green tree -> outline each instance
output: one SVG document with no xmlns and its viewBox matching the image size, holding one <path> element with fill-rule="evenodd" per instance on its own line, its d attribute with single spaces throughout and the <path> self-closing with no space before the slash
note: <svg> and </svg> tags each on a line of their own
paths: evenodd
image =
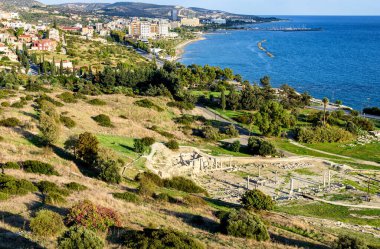
<svg viewBox="0 0 380 249">
<path fill-rule="evenodd" d="M 336 249 L 367 249 L 368 247 L 363 239 L 361 239 L 356 237 L 352 237 L 347 235 L 342 235 L 344 236 L 339 236 L 338 240 L 335 243 L 333 248 Z"/>
<path fill-rule="evenodd" d="M 59 117 L 55 109 L 54 104 L 53 106 L 50 102 L 44 101 L 42 101 L 40 106 L 41 110 L 41 112 L 39 118 L 39 127 L 42 134 L 42 137 L 45 142 L 49 145 L 54 143 L 59 139 L 60 133 L 60 122 Z"/>
<path fill-rule="evenodd" d="M 261 105 L 259 112 L 255 113 L 254 117 L 254 121 L 257 126 L 262 134 L 268 136 L 274 135 L 275 136 L 280 136 L 282 128 L 289 128 L 295 125 L 296 121 L 295 117 L 286 111 L 280 103 L 273 101 L 271 101 Z"/>
<path fill-rule="evenodd" d="M 225 88 L 221 89 L 221 107 L 223 111 L 226 109 L 226 100 L 225 89 L 223 89 Z"/>
<path fill-rule="evenodd" d="M 98 139 L 92 134 L 88 132 L 87 132 L 80 134 L 77 142 L 76 145 L 75 149 L 78 157 L 85 161 L 86 163 L 91 164 L 96 160 L 98 153 L 99 149 L 98 145 L 99 145 Z"/>
<path fill-rule="evenodd" d="M 62 77 L 63 73 L 63 61 L 61 58 L 59 70 L 59 73 Z"/>
<path fill-rule="evenodd" d="M 271 142 L 261 139 L 253 137 L 250 137 L 248 140 L 248 150 L 254 155 L 269 156 L 273 156 L 277 154 L 277 151 L 275 147 Z"/>
<path fill-rule="evenodd" d="M 55 76 L 56 72 L 55 60 L 54 56 L 51 64 L 51 76 Z"/>
<path fill-rule="evenodd" d="M 329 99 L 325 97 L 322 99 L 323 107 L 323 123 L 325 127 L 326 124 L 326 109 L 329 102 Z"/>
<path fill-rule="evenodd" d="M 240 102 L 240 97 L 239 93 L 235 91 L 231 91 L 227 98 L 226 103 L 227 101 L 227 105 L 230 109 L 234 110 L 237 110 L 239 108 Z"/>
</svg>

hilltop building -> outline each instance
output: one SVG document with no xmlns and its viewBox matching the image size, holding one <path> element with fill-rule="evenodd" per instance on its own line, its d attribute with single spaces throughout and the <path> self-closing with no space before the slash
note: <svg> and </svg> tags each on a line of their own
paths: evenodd
<svg viewBox="0 0 380 249">
<path fill-rule="evenodd" d="M 196 27 L 201 26 L 199 18 L 182 18 L 181 21 L 181 25 L 183 26 Z"/>
</svg>

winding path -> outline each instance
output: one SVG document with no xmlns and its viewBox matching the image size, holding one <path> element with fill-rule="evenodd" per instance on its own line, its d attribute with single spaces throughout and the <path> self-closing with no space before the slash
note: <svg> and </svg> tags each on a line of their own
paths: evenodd
<svg viewBox="0 0 380 249">
<path fill-rule="evenodd" d="M 341 155 L 328 152 L 312 148 L 308 147 L 297 142 L 293 140 L 290 140 L 290 143 L 301 148 L 303 148 L 316 152 L 332 156 L 339 157 L 343 159 L 348 159 L 360 164 L 365 164 L 380 167 L 380 164 L 372 161 L 363 160 Z"/>
</svg>

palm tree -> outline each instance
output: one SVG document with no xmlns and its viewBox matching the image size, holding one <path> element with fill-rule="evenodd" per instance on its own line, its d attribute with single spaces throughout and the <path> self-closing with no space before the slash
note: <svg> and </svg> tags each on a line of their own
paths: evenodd
<svg viewBox="0 0 380 249">
<path fill-rule="evenodd" d="M 323 122 L 325 126 L 326 124 L 326 108 L 329 102 L 328 98 L 324 97 L 322 100 L 324 108 Z"/>
</svg>

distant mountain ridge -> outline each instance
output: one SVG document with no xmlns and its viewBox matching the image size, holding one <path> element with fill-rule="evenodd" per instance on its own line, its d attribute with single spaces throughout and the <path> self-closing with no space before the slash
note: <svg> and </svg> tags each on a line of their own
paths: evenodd
<svg viewBox="0 0 380 249">
<path fill-rule="evenodd" d="M 254 18 L 260 19 L 259 17 L 252 15 L 247 15 L 235 14 L 224 11 L 216 10 L 211 10 L 202 8 L 192 7 L 187 8 L 179 6 L 169 5 L 163 5 L 147 3 L 131 2 L 118 2 L 114 3 L 68 3 L 50 6 L 53 7 L 74 12 L 96 12 L 111 16 L 134 16 L 139 17 L 162 18 L 167 18 L 173 10 L 177 9 L 180 16 L 182 12 L 185 16 L 189 14 L 195 17 L 201 17 L 205 15 L 216 15 L 222 17 L 250 18 Z"/>
<path fill-rule="evenodd" d="M 45 6 L 45 5 L 38 1 L 32 0 L 1 0 L 0 3 L 0 8 L 9 9 L 15 9 L 25 7 L 41 6 Z"/>
</svg>

